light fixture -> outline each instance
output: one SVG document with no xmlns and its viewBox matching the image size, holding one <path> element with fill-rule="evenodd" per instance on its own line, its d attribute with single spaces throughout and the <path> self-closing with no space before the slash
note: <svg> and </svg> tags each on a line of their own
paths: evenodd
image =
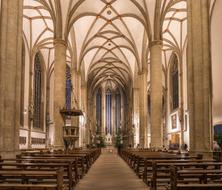
<svg viewBox="0 0 222 190">
<path fill-rule="evenodd" d="M 111 10 L 107 10 L 107 14 L 110 15 L 112 14 Z"/>
</svg>

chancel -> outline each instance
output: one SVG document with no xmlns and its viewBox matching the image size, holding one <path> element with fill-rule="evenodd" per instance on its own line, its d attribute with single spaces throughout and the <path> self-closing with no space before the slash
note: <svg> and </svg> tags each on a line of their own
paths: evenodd
<svg viewBox="0 0 222 190">
<path fill-rule="evenodd" d="M 222 87 L 221 83 L 222 61 L 222 0 L 0 0 L 0 190 L 121 190 L 165 189 L 178 190 L 222 190 Z"/>
</svg>

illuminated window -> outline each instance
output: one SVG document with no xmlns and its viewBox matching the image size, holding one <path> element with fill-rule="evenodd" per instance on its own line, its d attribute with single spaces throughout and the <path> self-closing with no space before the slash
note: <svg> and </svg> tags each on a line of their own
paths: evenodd
<svg viewBox="0 0 222 190">
<path fill-rule="evenodd" d="M 111 118 L 112 114 L 111 111 L 112 113 L 112 97 L 111 90 L 108 89 L 106 92 L 106 134 L 112 134 Z"/>
<path fill-rule="evenodd" d="M 72 86 L 71 75 L 71 71 L 70 66 L 66 65 L 66 109 L 71 109 L 71 102 Z"/>
<path fill-rule="evenodd" d="M 102 100 L 102 96 L 101 89 L 99 88 L 96 95 L 96 116 L 97 128 L 97 132 L 101 133 L 101 123 L 102 123 L 101 119 L 102 109 L 101 111 L 102 105 L 101 106 Z"/>
</svg>

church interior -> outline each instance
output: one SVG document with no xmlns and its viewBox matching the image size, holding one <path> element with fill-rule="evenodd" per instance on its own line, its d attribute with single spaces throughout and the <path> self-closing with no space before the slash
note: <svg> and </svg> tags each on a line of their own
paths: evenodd
<svg viewBox="0 0 222 190">
<path fill-rule="evenodd" d="M 222 0 L 0 0 L 0 172 L 0 190 L 104 190 L 141 190 L 145 189 L 198 190 L 210 189 L 215 190 L 222 190 L 222 88 L 220 75 L 222 70 L 222 25 Z"/>
</svg>

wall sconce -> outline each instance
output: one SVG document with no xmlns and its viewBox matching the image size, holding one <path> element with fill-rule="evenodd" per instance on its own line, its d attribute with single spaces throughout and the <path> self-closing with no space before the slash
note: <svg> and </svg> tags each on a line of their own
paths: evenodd
<svg viewBox="0 0 222 190">
<path fill-rule="evenodd" d="M 27 108 L 24 108 L 23 114 L 26 115 L 27 113 Z"/>
</svg>

